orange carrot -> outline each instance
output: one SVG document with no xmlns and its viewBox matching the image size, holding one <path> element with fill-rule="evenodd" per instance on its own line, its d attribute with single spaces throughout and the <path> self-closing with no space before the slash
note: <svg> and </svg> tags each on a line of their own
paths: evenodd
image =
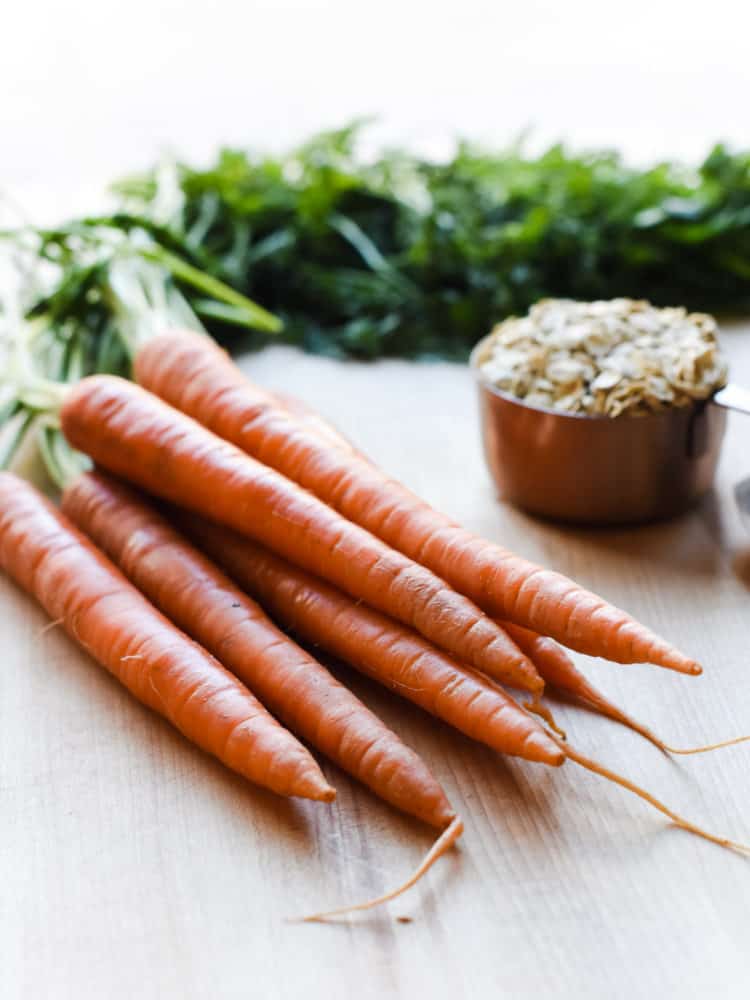
<svg viewBox="0 0 750 1000">
<path fill-rule="evenodd" d="M 498 687 L 467 668 L 460 666 L 413 631 L 364 605 L 232 531 L 180 510 L 171 510 L 171 518 L 281 624 L 309 644 L 330 653 L 473 738 L 501 752 L 556 766 L 563 762 L 563 754 L 538 723 Z"/>
<path fill-rule="evenodd" d="M 544 686 L 532 664 L 492 620 L 433 574 L 347 520 L 296 484 L 219 438 L 198 423 L 132 383 L 110 376 L 93 376 L 81 381 L 66 394 L 60 413 L 62 428 L 71 444 L 90 455 L 97 463 L 163 498 L 192 509 L 256 539 L 284 557 L 332 583 L 354 597 L 416 629 L 435 644 L 487 674 L 534 692 Z"/>
<path fill-rule="evenodd" d="M 240 448 L 294 480 L 349 518 L 409 557 L 427 567 L 494 617 L 515 622 L 582 652 L 625 663 L 647 661 L 688 674 L 700 673 L 700 666 L 625 613 L 561 575 L 535 565 L 496 544 L 477 538 L 435 510 L 351 449 L 317 431 L 250 383 L 219 347 L 199 335 L 180 331 L 163 334 L 142 346 L 135 363 L 136 380 Z"/>
<path fill-rule="evenodd" d="M 647 727 L 622 710 L 594 686 L 576 666 L 566 650 L 553 640 L 514 623 L 499 621 L 498 623 L 532 662 L 547 686 L 571 696 L 577 701 L 641 735 L 660 749 L 674 755 L 695 755 L 729 747 L 750 741 L 750 736 L 742 736 L 695 748 L 676 748 L 664 742 Z M 287 410 L 303 423 L 307 431 L 321 435 L 329 446 L 335 446 L 347 453 L 369 462 L 338 429 L 300 400 L 293 396 L 268 393 L 252 383 L 247 383 L 256 403 L 263 403 L 264 408 L 273 406 Z M 534 701 L 524 706 L 542 717 L 553 730 L 564 737 L 548 707 L 542 704 L 537 695 Z"/>
<path fill-rule="evenodd" d="M 30 485 L 8 473 L 0 473 L 0 567 L 40 602 L 52 619 L 59 620 L 69 635 L 143 703 L 165 717 L 189 739 L 250 780 L 283 795 L 295 795 L 330 802 L 336 796 L 307 750 L 277 723 L 241 683 L 206 652 L 166 620 L 76 528 Z"/>
<path fill-rule="evenodd" d="M 556 641 L 508 621 L 498 623 L 532 662 L 545 683 L 546 689 L 552 688 L 571 696 L 578 702 L 641 735 L 663 751 L 675 755 L 695 755 L 726 748 L 750 741 L 750 736 L 742 736 L 695 748 L 676 748 L 666 743 L 647 727 L 622 710 L 594 686 L 576 666 L 566 651 Z M 360 459 L 365 458 L 340 431 L 300 400 L 292 396 L 267 393 L 263 404 L 277 406 L 287 410 L 303 423 L 307 430 L 323 436 L 328 446 L 336 446 L 350 454 L 357 454 Z M 565 738 L 565 733 L 560 729 L 548 707 L 536 695 L 534 701 L 525 705 L 526 709 L 538 714 L 557 733 Z M 257 399 L 263 399 L 263 390 L 251 383 L 251 391 Z"/>
<path fill-rule="evenodd" d="M 472 709 L 459 700 L 443 715 L 451 699 L 451 682 L 458 691 L 464 679 L 457 664 L 442 662 L 443 688 L 440 701 L 428 690 L 429 682 L 422 674 L 409 683 L 408 664 L 405 676 L 398 662 L 398 644 L 405 641 L 403 628 L 365 609 L 363 617 L 353 602 L 326 585 L 231 532 L 179 511 L 172 511 L 183 527 L 243 585 L 260 600 L 285 624 L 298 630 L 301 636 L 334 653 L 416 703 L 442 717 L 475 738 L 482 739 L 487 731 L 482 725 L 473 731 L 466 724 Z M 707 832 L 677 814 L 639 786 L 551 735 L 549 739 L 570 760 L 635 794 L 683 828 L 712 842 L 744 852 L 747 847 Z M 351 620 L 366 625 L 366 643 L 353 642 L 346 636 Z M 345 907 L 310 919 L 319 919 L 361 908 Z M 470 695 L 476 703 L 487 695 L 481 687 Z M 406 676 L 407 686 L 398 682 Z"/>
<path fill-rule="evenodd" d="M 296 734 L 310 743 L 392 805 L 436 827 L 446 828 L 456 816 L 442 789 L 420 758 L 311 656 L 280 631 L 251 599 L 178 533 L 146 501 L 124 485 L 98 472 L 81 475 L 63 493 L 63 510 L 120 568 L 125 575 L 169 618 L 218 657 Z"/>
</svg>

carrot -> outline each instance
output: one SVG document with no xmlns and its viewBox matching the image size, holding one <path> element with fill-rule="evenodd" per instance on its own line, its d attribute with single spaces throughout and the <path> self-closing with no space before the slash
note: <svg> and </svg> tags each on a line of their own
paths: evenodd
<svg viewBox="0 0 750 1000">
<path fill-rule="evenodd" d="M 241 587 L 253 596 L 281 625 L 312 646 L 323 649 L 471 737 L 500 752 L 555 766 L 563 762 L 564 756 L 542 727 L 503 691 L 469 669 L 458 665 L 417 633 L 362 604 L 238 534 L 193 515 L 173 509 L 171 516 L 190 538 L 233 577 Z"/>
<path fill-rule="evenodd" d="M 741 736 L 705 746 L 690 748 L 676 748 L 664 742 L 647 727 L 634 719 L 617 706 L 594 686 L 576 666 L 566 652 L 552 640 L 510 623 L 502 624 L 519 647 L 534 663 L 547 686 L 565 692 L 594 710 L 641 735 L 663 751 L 675 755 L 695 755 L 729 747 L 750 741 L 750 736 Z M 539 714 L 554 728 L 558 729 L 547 708 L 535 701 L 525 707 Z"/>
<path fill-rule="evenodd" d="M 422 640 L 395 623 L 357 605 L 325 584 L 234 533 L 190 514 L 173 509 L 172 514 L 192 538 L 221 564 L 286 626 L 295 630 L 303 638 L 327 650 L 476 739 L 494 746 L 486 724 L 473 716 L 473 706 L 491 705 L 485 686 L 468 687 L 469 702 L 462 702 L 461 686 L 476 676 L 446 659 Z M 547 738 L 564 757 L 637 795 L 681 827 L 712 842 L 744 852 L 747 847 L 707 832 L 677 814 L 644 789 L 588 757 L 551 734 Z M 408 653 L 406 664 L 400 661 L 399 653 L 410 648 L 427 660 L 433 670 L 439 670 L 441 689 L 439 699 L 424 671 L 410 678 Z M 322 919 L 359 908 L 345 907 L 310 919 Z M 354 643 L 346 633 L 361 626 L 365 629 Z M 509 700 L 515 710 L 517 705 L 505 696 L 498 704 L 498 715 L 508 710 L 499 706 Z M 517 742 L 505 732 L 505 752 Z M 514 714 L 504 721 L 512 720 L 514 727 L 521 726 Z"/>
<path fill-rule="evenodd" d="M 663 751 L 675 755 L 695 755 L 733 746 L 750 741 L 750 736 L 742 736 L 695 748 L 676 748 L 666 743 L 647 727 L 622 710 L 594 686 L 575 665 L 567 652 L 552 639 L 510 622 L 498 621 L 500 625 L 535 666 L 546 685 L 572 696 L 579 702 L 641 735 Z M 340 431 L 296 397 L 269 393 L 248 382 L 254 399 L 265 407 L 279 407 L 288 411 L 301 421 L 308 432 L 321 435 L 329 446 L 335 446 L 347 453 L 369 462 Z M 535 701 L 526 704 L 525 708 L 541 716 L 555 732 L 565 737 L 565 733 L 559 728 L 550 710 L 535 697 Z"/>
<path fill-rule="evenodd" d="M 53 620 L 59 620 L 69 635 L 143 703 L 165 717 L 190 740 L 251 781 L 280 793 L 330 802 L 336 796 L 308 751 L 277 723 L 241 683 L 204 650 L 167 621 L 77 529 L 30 485 L 10 473 L 0 473 L 0 565 L 20 586 L 36 598 Z"/>
<path fill-rule="evenodd" d="M 624 663 L 648 661 L 686 674 L 700 674 L 700 666 L 623 612 L 558 573 L 541 568 L 498 545 L 475 536 L 435 510 L 353 450 L 310 426 L 251 384 L 222 350 L 200 335 L 180 331 L 161 334 L 140 348 L 134 370 L 140 383 L 237 446 L 286 475 L 396 549 L 423 564 L 495 618 L 511 621 L 553 638 L 578 651 Z"/>
<path fill-rule="evenodd" d="M 90 455 L 98 464 L 161 497 L 184 506 L 257 539 L 283 557 L 328 580 L 352 596 L 409 625 L 455 657 L 492 676 L 535 692 L 544 685 L 531 663 L 500 628 L 467 599 L 451 590 L 442 580 L 346 519 L 296 484 L 216 436 L 196 422 L 129 381 L 110 376 L 90 376 L 66 392 L 60 411 L 61 426 L 70 443 Z"/>
<path fill-rule="evenodd" d="M 358 605 L 340 592 L 287 563 L 245 538 L 184 511 L 172 511 L 183 529 L 281 622 L 309 643 L 319 646 L 470 736 L 502 752 L 556 765 L 562 761 L 549 758 L 550 745 L 556 745 L 562 756 L 639 796 L 682 828 L 725 847 L 746 851 L 744 846 L 709 833 L 676 814 L 643 788 L 587 757 L 549 733 L 544 744 L 545 759 L 535 755 L 541 743 L 533 733 L 534 753 L 529 753 L 527 731 L 518 715 L 519 706 L 499 688 L 450 660 L 416 634 L 371 610 Z M 518 637 L 531 653 L 538 654 L 550 681 L 569 683 L 571 675 L 586 681 L 564 651 L 553 642 L 521 629 Z M 693 751 L 677 751 L 665 746 L 670 752 L 698 753 L 744 741 L 745 737 Z"/>
<path fill-rule="evenodd" d="M 261 701 L 297 734 L 374 791 L 383 800 L 437 828 L 447 827 L 456 816 L 442 789 L 419 757 L 311 656 L 280 631 L 262 610 L 130 488 L 98 472 L 79 476 L 63 493 L 63 511 L 117 564 L 125 575 L 167 616 L 215 655 L 260 697 Z"/>
</svg>

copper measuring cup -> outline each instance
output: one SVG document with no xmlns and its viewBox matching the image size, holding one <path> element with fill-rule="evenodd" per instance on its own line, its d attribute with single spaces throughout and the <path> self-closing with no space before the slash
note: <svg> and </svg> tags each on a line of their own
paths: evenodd
<svg viewBox="0 0 750 1000">
<path fill-rule="evenodd" d="M 550 519 L 594 525 L 610 525 L 643 522 L 673 516 L 689 508 L 712 487 L 725 431 L 727 408 L 750 413 L 750 391 L 731 384 L 718 391 L 710 400 L 637 418 L 618 418 L 569 414 L 530 405 L 499 390 L 483 377 L 480 367 L 489 337 L 476 344 L 469 361 L 478 387 L 484 453 L 500 498 L 529 512 Z"/>
</svg>

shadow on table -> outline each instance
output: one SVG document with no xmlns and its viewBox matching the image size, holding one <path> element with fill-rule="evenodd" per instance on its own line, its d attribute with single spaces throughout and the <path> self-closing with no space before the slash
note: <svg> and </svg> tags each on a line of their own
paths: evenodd
<svg viewBox="0 0 750 1000">
<path fill-rule="evenodd" d="M 748 546 L 736 551 L 732 560 L 732 569 L 735 576 L 746 589 L 750 590 L 750 544 Z"/>
<path fill-rule="evenodd" d="M 133 768 L 148 766 L 160 773 L 163 765 L 165 787 L 177 781 L 189 787 L 192 795 L 204 794 L 218 800 L 223 808 L 240 820 L 238 826 L 250 828 L 249 819 L 256 825 L 273 825 L 275 836 L 293 848 L 302 845 L 310 851 L 314 842 L 314 831 L 305 806 L 317 804 L 285 798 L 253 784 L 189 741 L 166 720 L 142 704 L 114 677 L 84 654 L 69 656 L 69 649 L 74 649 L 71 639 L 60 629 L 49 630 L 45 617 L 40 614 L 37 642 L 46 644 L 41 658 L 47 667 L 59 655 L 66 656 L 65 683 L 70 692 L 69 698 L 72 712 L 78 698 L 87 712 L 102 719 L 103 728 L 115 725 L 129 745 L 129 753 L 142 759 L 131 762 Z"/>
<path fill-rule="evenodd" d="M 724 500 L 713 490 L 691 510 L 677 517 L 645 524 L 613 527 L 581 526 L 549 521 L 543 522 L 545 529 L 556 541 L 577 549 L 576 562 L 586 562 L 587 553 L 592 560 L 598 552 L 614 553 L 623 560 L 652 565 L 659 568 L 660 573 L 706 577 L 718 575 L 725 563 L 725 550 L 727 543 L 723 514 Z"/>
</svg>

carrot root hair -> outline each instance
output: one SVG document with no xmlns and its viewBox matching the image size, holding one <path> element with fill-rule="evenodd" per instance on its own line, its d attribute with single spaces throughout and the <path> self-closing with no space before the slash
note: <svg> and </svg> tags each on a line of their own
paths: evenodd
<svg viewBox="0 0 750 1000">
<path fill-rule="evenodd" d="M 750 736 L 742 736 L 694 748 L 676 748 L 667 743 L 655 734 L 650 728 L 636 720 L 589 684 L 583 693 L 553 682 L 548 687 L 561 691 L 581 704 L 618 723 L 643 737 L 663 752 L 673 755 L 697 755 L 733 746 L 750 741 Z M 525 703 L 526 710 L 541 716 L 553 731 L 565 739 L 565 734 L 555 721 L 548 707 L 541 704 L 538 697 Z M 511 636 L 516 640 L 516 633 L 511 631 Z"/>
<path fill-rule="evenodd" d="M 740 744 L 750 741 L 750 736 L 741 736 L 709 745 L 692 748 L 688 748 L 684 749 L 672 747 L 666 744 L 660 744 L 664 750 L 673 755 L 694 755 L 706 753 Z"/>
<path fill-rule="evenodd" d="M 588 698 L 581 699 L 603 715 L 620 724 L 643 737 L 663 752 L 672 753 L 671 748 L 653 732 L 650 728 L 634 719 L 626 713 L 602 697 L 601 701 Z"/>
<path fill-rule="evenodd" d="M 463 823 L 460 817 L 456 816 L 435 842 L 412 875 L 404 882 L 396 888 L 380 896 L 362 903 L 342 906 L 332 910 L 321 912 L 298 918 L 290 918 L 290 922 L 324 922 L 330 918 L 346 915 L 351 913 L 369 910 L 388 902 L 400 896 L 415 885 L 439 859 L 451 849 L 463 832 Z"/>
<path fill-rule="evenodd" d="M 567 740 L 567 733 L 557 723 L 549 707 L 542 703 L 537 695 L 533 700 L 524 703 L 525 709 L 529 712 L 537 715 L 542 718 L 554 733 L 563 741 Z"/>
<path fill-rule="evenodd" d="M 568 745 L 564 744 L 560 741 L 561 747 L 569 759 L 583 768 L 604 778 L 624 788 L 645 801 L 658 811 L 669 818 L 677 826 L 718 845 L 735 851 L 746 856 L 750 853 L 750 845 L 746 845 L 712 834 L 686 819 L 673 811 L 653 795 L 635 783 L 580 753 Z"/>
<path fill-rule="evenodd" d="M 38 636 L 39 637 L 43 636 L 54 629 L 64 624 L 64 619 L 59 618 L 49 622 L 39 629 Z"/>
<path fill-rule="evenodd" d="M 690 748 L 675 748 L 660 738 L 647 726 L 637 721 L 603 697 L 600 701 L 587 697 L 580 700 L 605 716 L 642 736 L 663 752 L 672 755 L 685 756 L 703 754 L 726 748 L 750 741 L 750 735 L 737 737 L 707 745 Z M 555 732 L 560 733 L 560 729 L 551 718 L 549 710 L 539 711 L 543 707 L 534 702 L 529 702 L 526 706 L 529 711 L 535 712 L 544 718 Z M 546 713 L 550 715 L 548 719 Z"/>
</svg>

